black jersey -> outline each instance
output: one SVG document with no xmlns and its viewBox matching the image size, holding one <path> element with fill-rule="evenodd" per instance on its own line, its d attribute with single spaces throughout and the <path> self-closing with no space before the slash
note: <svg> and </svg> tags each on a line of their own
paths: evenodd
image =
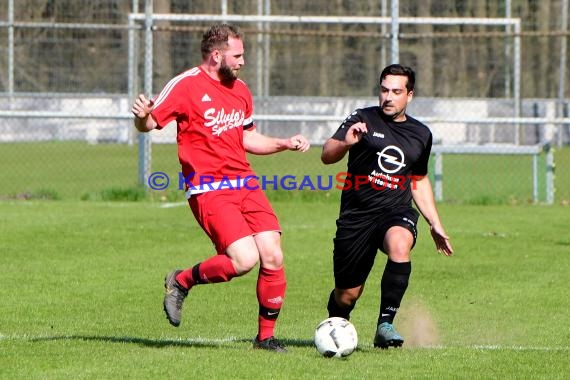
<svg viewBox="0 0 570 380">
<path fill-rule="evenodd" d="M 407 119 L 402 122 L 396 122 L 385 116 L 379 106 L 375 106 L 356 110 L 345 119 L 332 138 L 343 141 L 350 126 L 358 122 L 362 122 L 366 124 L 368 131 L 359 142 L 350 148 L 348 154 L 347 173 L 340 179 L 344 179 L 341 201 L 340 217 L 351 216 L 366 216 L 377 213 L 382 210 L 411 206 L 412 198 L 411 190 L 416 178 L 425 176 L 428 171 L 428 162 L 431 151 L 432 141 L 432 135 L 427 126 L 406 114 Z"/>
</svg>

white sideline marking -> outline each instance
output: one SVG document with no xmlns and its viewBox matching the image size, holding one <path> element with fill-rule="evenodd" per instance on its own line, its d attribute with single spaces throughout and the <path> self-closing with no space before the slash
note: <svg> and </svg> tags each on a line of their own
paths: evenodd
<svg viewBox="0 0 570 380">
<path fill-rule="evenodd" d="M 476 345 L 468 347 L 480 350 L 503 350 L 526 351 L 570 351 L 570 347 L 555 347 L 533 346 L 511 346 L 489 345 Z"/>
<path fill-rule="evenodd" d="M 470 349 L 482 351 L 495 351 L 499 350 L 522 351 L 543 351 L 547 352 L 549 351 L 553 352 L 560 351 L 570 351 L 570 347 L 557 347 L 535 346 L 512 346 L 490 345 L 479 345 L 457 346 L 446 346 L 439 345 L 435 346 L 415 346 L 411 348 L 428 349 L 455 349 L 453 348 L 462 349 Z M 404 343 L 404 349 L 406 347 Z"/>
<path fill-rule="evenodd" d="M 570 347 L 524 346 L 479 345 L 457 346 L 442 346 L 438 345 L 436 346 L 413 347 L 413 348 L 428 349 L 471 349 L 485 351 L 505 350 L 518 351 L 533 351 L 556 352 L 563 352 L 570 351 Z M 144 338 L 121 336 L 113 337 L 114 341 L 135 342 L 142 340 L 146 340 L 160 342 L 180 342 L 192 344 L 220 344 L 236 342 L 246 342 L 243 338 L 232 337 L 222 338 L 205 338 L 199 337 L 186 339 L 178 338 L 164 338 L 156 339 L 144 337 Z M 85 338 L 95 339 L 99 338 L 103 340 L 111 338 L 110 336 L 92 336 L 70 335 L 55 335 L 57 336 L 41 335 L 35 336 L 26 334 L 22 335 L 7 335 L 0 333 L 0 340 L 23 340 L 27 341 L 40 340 L 79 340 Z M 367 344 L 362 347 L 368 348 Z"/>
<path fill-rule="evenodd" d="M 184 206 L 188 205 L 188 202 L 173 202 L 175 203 L 170 202 L 169 203 L 165 203 L 160 205 L 159 207 L 162 208 L 171 208 Z"/>
<path fill-rule="evenodd" d="M 118 336 L 114 337 L 108 336 L 86 335 L 36 335 L 38 336 L 23 334 L 25 335 L 5 335 L 0 332 L 0 340 L 59 340 L 71 340 L 92 339 L 94 340 L 99 339 L 103 340 L 112 338 L 117 341 L 134 342 L 145 340 L 160 342 L 183 342 L 192 344 L 193 343 L 205 343 L 218 344 L 244 341 L 244 339 L 235 337 L 219 338 L 204 338 L 200 337 L 183 339 L 183 338 L 155 338 L 124 336 Z"/>
</svg>

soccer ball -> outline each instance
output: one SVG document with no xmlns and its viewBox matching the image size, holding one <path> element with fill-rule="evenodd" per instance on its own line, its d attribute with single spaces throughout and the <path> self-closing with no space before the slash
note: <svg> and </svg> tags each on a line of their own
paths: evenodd
<svg viewBox="0 0 570 380">
<path fill-rule="evenodd" d="M 349 321 L 343 318 L 337 317 L 331 317 L 318 324 L 315 330 L 314 341 L 317 351 L 322 355 L 326 357 L 336 357 L 340 358 L 349 356 L 356 349 L 358 342 L 357 333 L 353 324 Z"/>
</svg>

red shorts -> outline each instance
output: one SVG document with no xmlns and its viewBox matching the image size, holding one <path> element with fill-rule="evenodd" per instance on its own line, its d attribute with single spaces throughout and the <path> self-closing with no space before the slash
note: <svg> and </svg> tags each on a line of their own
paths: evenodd
<svg viewBox="0 0 570 380">
<path fill-rule="evenodd" d="M 214 243 L 218 254 L 224 254 L 228 246 L 234 242 L 244 237 L 267 231 L 281 231 L 278 220 L 267 198 L 260 188 L 252 183 L 247 187 L 242 187 L 238 189 L 228 189 L 216 190 L 192 196 L 188 201 L 196 220 Z"/>
</svg>

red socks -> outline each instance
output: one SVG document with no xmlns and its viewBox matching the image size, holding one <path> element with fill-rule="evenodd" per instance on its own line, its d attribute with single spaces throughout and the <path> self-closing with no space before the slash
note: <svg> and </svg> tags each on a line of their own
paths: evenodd
<svg viewBox="0 0 570 380">
<path fill-rule="evenodd" d="M 225 255 L 216 255 L 198 264 L 193 267 L 183 271 L 177 275 L 176 279 L 178 283 L 187 289 L 191 288 L 194 284 L 214 283 L 225 282 L 229 281 L 237 275 L 237 273 L 229 257 Z"/>
<path fill-rule="evenodd" d="M 286 280 L 284 266 L 276 270 L 261 267 L 259 272 L 256 291 L 259 304 L 258 329 L 258 340 L 264 340 L 274 335 L 274 330 L 277 318 L 280 312 L 284 298 L 286 289 Z M 216 255 L 190 268 L 183 271 L 177 275 L 176 279 L 179 284 L 185 288 L 188 289 L 197 284 L 226 282 L 235 277 L 237 273 L 229 257 L 225 255 Z"/>
<path fill-rule="evenodd" d="M 257 285 L 257 296 L 259 304 L 259 310 L 258 325 L 259 323 L 258 338 L 260 341 L 268 338 L 274 335 L 275 324 L 281 308 L 285 294 L 286 286 L 286 280 L 283 265 L 280 269 L 274 270 L 260 267 Z"/>
</svg>

